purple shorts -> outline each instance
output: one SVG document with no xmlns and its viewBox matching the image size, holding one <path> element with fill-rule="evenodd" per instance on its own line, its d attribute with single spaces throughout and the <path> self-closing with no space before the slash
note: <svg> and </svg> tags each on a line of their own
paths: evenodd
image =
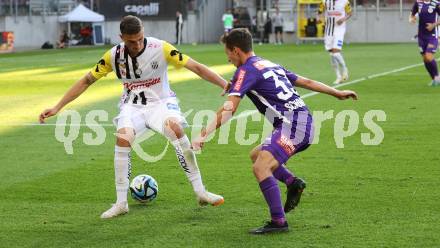
<svg viewBox="0 0 440 248">
<path fill-rule="evenodd" d="M 262 145 L 261 150 L 265 150 L 271 153 L 280 164 L 285 164 L 290 157 L 299 152 L 303 151 L 309 147 L 313 140 L 314 134 L 313 120 L 311 114 L 306 111 L 301 111 L 299 112 L 294 112 L 292 118 L 287 118 L 291 120 L 291 123 L 285 123 L 274 128 L 273 132 L 267 137 Z"/>
<path fill-rule="evenodd" d="M 438 45 L 438 39 L 435 37 L 419 37 L 418 40 L 418 44 L 420 49 L 420 53 L 422 54 L 429 53 L 435 53 L 437 49 Z"/>
</svg>

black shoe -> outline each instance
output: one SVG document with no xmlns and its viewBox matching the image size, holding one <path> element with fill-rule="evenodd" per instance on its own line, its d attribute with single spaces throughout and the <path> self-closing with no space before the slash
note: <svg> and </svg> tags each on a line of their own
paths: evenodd
<svg viewBox="0 0 440 248">
<path fill-rule="evenodd" d="M 286 201 L 284 207 L 284 212 L 287 213 L 294 209 L 299 203 L 303 191 L 306 187 L 306 183 L 300 178 L 296 178 L 293 183 L 288 186 L 287 189 L 287 196 Z"/>
<path fill-rule="evenodd" d="M 249 231 L 250 234 L 263 234 L 272 233 L 285 232 L 289 231 L 289 228 L 287 222 L 283 222 L 285 223 L 282 225 L 280 225 L 272 221 L 269 221 L 263 226 Z"/>
</svg>

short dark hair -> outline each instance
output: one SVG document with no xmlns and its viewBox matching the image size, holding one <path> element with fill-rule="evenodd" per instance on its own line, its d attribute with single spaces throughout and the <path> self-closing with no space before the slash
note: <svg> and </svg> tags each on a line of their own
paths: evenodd
<svg viewBox="0 0 440 248">
<path fill-rule="evenodd" d="M 221 37 L 221 42 L 230 50 L 232 50 L 234 46 L 235 47 L 240 48 L 243 52 L 247 53 L 252 51 L 253 50 L 252 41 L 252 36 L 248 29 L 246 28 L 236 28 Z"/>
<path fill-rule="evenodd" d="M 120 30 L 121 34 L 124 34 L 131 35 L 139 33 L 143 28 L 143 24 L 141 20 L 137 17 L 135 16 L 129 15 L 124 17 L 123 17 L 120 23 Z"/>
</svg>

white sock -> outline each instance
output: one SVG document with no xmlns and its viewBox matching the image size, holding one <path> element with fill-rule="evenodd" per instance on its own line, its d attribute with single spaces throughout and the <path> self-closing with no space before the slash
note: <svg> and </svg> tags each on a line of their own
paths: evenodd
<svg viewBox="0 0 440 248">
<path fill-rule="evenodd" d="M 331 64 L 336 74 L 336 76 L 338 79 L 341 78 L 341 75 L 339 67 L 339 63 L 335 55 L 335 53 L 330 53 Z"/>
<path fill-rule="evenodd" d="M 341 53 L 337 52 L 339 53 L 333 53 L 333 55 L 336 59 L 336 60 L 340 66 L 340 67 L 344 73 L 347 69 L 344 59 Z"/>
<path fill-rule="evenodd" d="M 197 163 L 196 157 L 193 151 L 192 152 L 190 141 L 186 135 L 181 138 L 171 142 L 175 148 L 177 158 L 188 179 L 191 183 L 194 191 L 197 195 L 205 191 L 205 187 L 204 187 L 199 169 Z"/>
<path fill-rule="evenodd" d="M 127 202 L 127 197 L 129 185 L 129 181 L 131 170 L 131 164 L 130 155 L 131 147 L 121 147 L 116 145 L 115 148 L 114 166 L 115 172 L 115 181 L 117 198 L 116 203 Z"/>
</svg>

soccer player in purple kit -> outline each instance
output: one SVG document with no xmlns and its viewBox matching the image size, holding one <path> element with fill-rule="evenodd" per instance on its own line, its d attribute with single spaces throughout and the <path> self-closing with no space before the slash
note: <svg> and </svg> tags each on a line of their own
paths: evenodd
<svg viewBox="0 0 440 248">
<path fill-rule="evenodd" d="M 440 25 L 440 21 L 437 21 L 438 17 L 440 14 L 440 6 L 439 1 L 435 0 L 416 0 L 413 6 L 409 19 L 409 23 L 416 23 L 416 15 L 420 16 L 419 17 L 418 34 L 418 43 L 423 60 L 426 68 L 432 79 L 431 86 L 440 86 L 440 78 L 438 74 L 438 69 L 436 61 L 434 57 L 434 53 L 436 52 L 438 45 L 438 37 L 439 33 L 438 26 Z"/>
<path fill-rule="evenodd" d="M 230 33 L 223 36 L 222 41 L 225 45 L 225 52 L 229 61 L 237 67 L 230 89 L 227 102 L 218 110 L 216 120 L 208 124 L 206 128 L 202 130 L 201 134 L 192 141 L 193 150 L 200 150 L 203 146 L 206 138 L 224 123 L 228 121 L 236 111 L 242 98 L 247 95 L 255 105 L 259 112 L 264 115 L 273 125 L 273 131 L 262 144 L 253 149 L 250 155 L 253 165 L 253 171 L 270 210 L 271 220 L 261 227 L 250 231 L 251 234 L 261 234 L 288 231 L 288 225 L 285 218 L 285 214 L 295 208 L 299 201 L 302 191 L 305 187 L 305 182 L 295 176 L 284 166 L 288 159 L 295 154 L 306 149 L 312 141 L 314 133 L 312 116 L 304 102 L 296 91 L 294 85 L 318 92 L 329 94 L 339 99 L 357 98 L 357 93 L 347 90 L 341 91 L 316 81 L 299 76 L 276 64 L 255 55 L 252 49 L 252 37 L 248 29 L 233 29 Z M 287 198 L 283 209 L 277 179 L 287 185 Z"/>
</svg>

